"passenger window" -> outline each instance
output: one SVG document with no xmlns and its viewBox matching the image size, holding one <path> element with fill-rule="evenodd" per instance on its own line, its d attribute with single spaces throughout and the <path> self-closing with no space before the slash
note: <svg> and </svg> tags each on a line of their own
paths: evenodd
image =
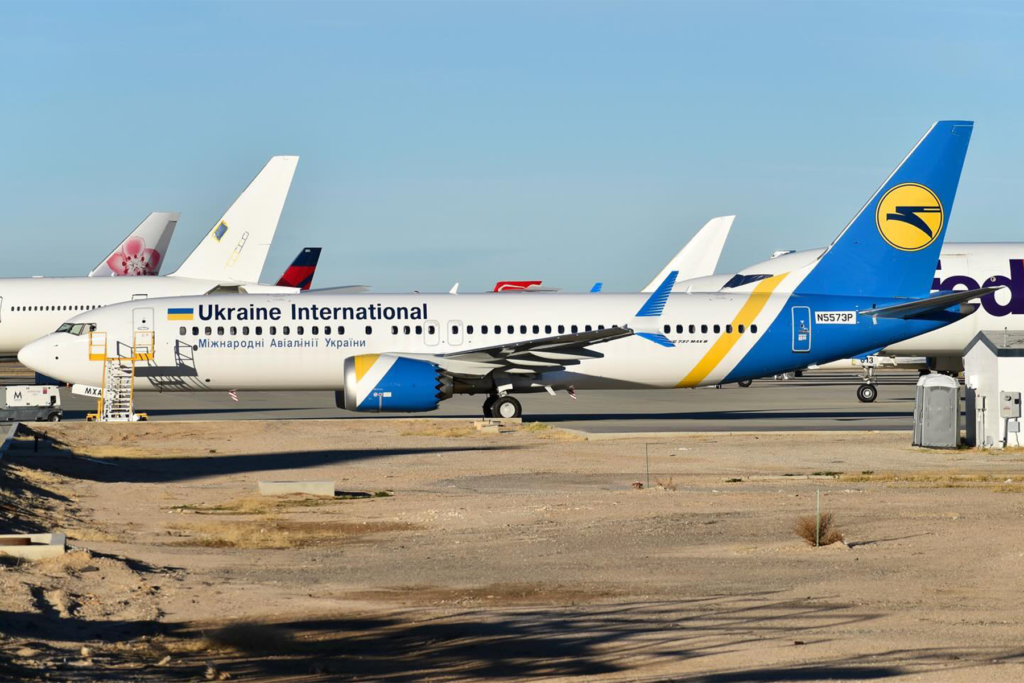
<svg viewBox="0 0 1024 683">
<path fill-rule="evenodd" d="M 186 335 L 186 331 L 187 333 L 186 327 L 180 327 L 179 330 L 179 334 L 182 336 Z"/>
<path fill-rule="evenodd" d="M 290 326 L 283 326 L 282 331 L 283 335 L 288 336 L 286 335 L 290 335 Z"/>
<path fill-rule="evenodd" d="M 719 334 L 721 329 L 720 326 L 721 325 L 716 324 L 713 326 L 713 330 L 715 334 Z"/>
<path fill-rule="evenodd" d="M 205 335 L 207 336 L 211 336 L 212 334 L 212 328 L 210 327 L 205 327 Z"/>
<path fill-rule="evenodd" d="M 365 334 L 369 336 L 370 335 L 372 335 L 372 326 L 366 326 L 365 329 Z"/>
<path fill-rule="evenodd" d="M 481 334 L 488 334 L 488 329 L 489 329 L 487 325 L 482 325 L 481 328 Z"/>
<path fill-rule="evenodd" d="M 428 334 L 432 335 L 435 334 L 435 326 L 433 325 L 429 325 L 427 329 L 428 330 Z"/>
<path fill-rule="evenodd" d="M 701 334 L 707 334 L 708 332 L 708 327 L 706 324 L 702 324 L 701 327 Z"/>
<path fill-rule="evenodd" d="M 605 329 L 604 325 L 598 325 L 597 328 L 599 330 L 603 330 Z"/>
<path fill-rule="evenodd" d="M 750 332 L 756 334 L 758 330 L 757 327 L 757 325 L 753 324 L 750 327 Z"/>
<path fill-rule="evenodd" d="M 527 329 L 528 329 L 526 325 L 521 325 L 520 328 L 520 334 L 527 334 Z"/>
<path fill-rule="evenodd" d="M 745 327 L 743 324 L 739 324 L 741 325 L 738 325 L 738 332 L 741 334 L 745 332 Z"/>
<path fill-rule="evenodd" d="M 578 332 L 578 326 L 574 324 L 574 325 L 571 326 L 571 331 L 573 334 L 577 334 Z"/>
<path fill-rule="evenodd" d="M 733 328 L 731 324 L 727 324 L 725 328 L 727 334 L 731 334 L 733 332 Z"/>
<path fill-rule="evenodd" d="M 304 327 L 302 326 L 297 326 L 297 330 L 296 331 L 298 336 L 304 335 Z"/>
<path fill-rule="evenodd" d="M 545 328 L 545 334 L 550 334 L 552 329 L 550 325 L 545 325 L 544 330 Z"/>
<path fill-rule="evenodd" d="M 540 329 L 538 325 L 533 325 L 532 328 L 534 334 L 539 334 Z"/>
<path fill-rule="evenodd" d="M 340 335 L 344 335 L 345 334 L 345 330 L 344 326 L 339 326 L 337 329 L 337 333 Z"/>
<path fill-rule="evenodd" d="M 271 326 L 269 329 L 269 334 L 273 336 L 277 334 L 277 330 L 276 326 Z"/>
<path fill-rule="evenodd" d="M 392 326 L 391 328 L 391 332 L 393 335 L 397 335 L 398 333 L 398 327 L 396 326 Z"/>
<path fill-rule="evenodd" d="M 263 330 L 261 326 L 256 326 L 255 329 L 255 335 L 258 336 L 262 336 L 263 332 Z"/>
<path fill-rule="evenodd" d="M 411 327 L 407 325 L 403 327 L 403 333 L 408 336 L 411 332 Z"/>
<path fill-rule="evenodd" d="M 591 332 L 592 330 L 592 326 L 588 324 L 584 328 L 586 332 Z"/>
<path fill-rule="evenodd" d="M 223 336 L 224 334 L 224 327 L 218 325 L 217 330 L 217 335 L 219 336 Z"/>
<path fill-rule="evenodd" d="M 501 326 L 499 325 L 495 325 L 494 328 L 494 333 L 496 334 L 500 334 L 501 332 Z"/>
<path fill-rule="evenodd" d="M 565 330 L 565 329 L 564 325 L 558 325 L 558 333 L 560 334 L 564 334 Z"/>
<path fill-rule="evenodd" d="M 690 334 L 694 334 L 696 330 L 696 329 L 695 325 L 690 324 L 688 330 Z"/>
<path fill-rule="evenodd" d="M 249 336 L 250 332 L 250 328 L 247 326 L 243 326 L 242 329 L 242 335 L 245 336 Z"/>
<path fill-rule="evenodd" d="M 319 328 L 318 326 L 314 326 L 311 328 L 311 332 L 313 336 L 319 335 Z"/>
<path fill-rule="evenodd" d="M 666 323 L 663 327 L 663 330 L 666 335 L 667 334 L 671 333 L 671 325 L 667 324 Z"/>
<path fill-rule="evenodd" d="M 415 332 L 417 335 L 421 335 L 422 333 L 422 326 L 417 325 L 415 328 Z"/>
<path fill-rule="evenodd" d="M 237 336 L 237 327 L 233 326 L 231 327 L 230 328 L 230 332 L 231 336 Z"/>
<path fill-rule="evenodd" d="M 676 324 L 676 330 L 677 334 L 682 334 L 684 331 L 684 326 L 680 324 Z"/>
<path fill-rule="evenodd" d="M 331 334 L 331 327 L 329 326 L 325 326 L 324 329 L 324 334 L 328 336 Z"/>
<path fill-rule="evenodd" d="M 199 334 L 199 328 L 195 326 L 193 327 L 192 328 L 192 335 L 194 336 L 198 336 Z"/>
</svg>

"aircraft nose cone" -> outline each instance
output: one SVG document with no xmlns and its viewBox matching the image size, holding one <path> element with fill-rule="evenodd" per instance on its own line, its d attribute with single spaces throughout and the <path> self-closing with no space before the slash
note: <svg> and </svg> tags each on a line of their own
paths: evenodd
<svg viewBox="0 0 1024 683">
<path fill-rule="evenodd" d="M 47 359 L 52 360 L 53 356 L 49 348 L 52 344 L 44 339 L 40 339 L 30 343 L 21 349 L 18 353 L 18 360 L 21 364 L 34 371 L 41 374 L 48 374 L 47 368 L 50 364 Z"/>
</svg>

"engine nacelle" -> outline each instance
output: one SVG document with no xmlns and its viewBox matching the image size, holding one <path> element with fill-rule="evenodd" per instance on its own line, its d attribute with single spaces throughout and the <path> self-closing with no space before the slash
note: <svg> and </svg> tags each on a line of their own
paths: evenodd
<svg viewBox="0 0 1024 683">
<path fill-rule="evenodd" d="M 442 375 L 437 366 L 430 362 L 400 357 L 388 354 L 365 354 L 347 358 L 344 362 L 343 373 L 343 389 L 335 393 L 338 407 L 353 411 L 394 412 L 417 412 L 435 410 L 440 401 L 452 397 L 452 379 Z"/>
</svg>

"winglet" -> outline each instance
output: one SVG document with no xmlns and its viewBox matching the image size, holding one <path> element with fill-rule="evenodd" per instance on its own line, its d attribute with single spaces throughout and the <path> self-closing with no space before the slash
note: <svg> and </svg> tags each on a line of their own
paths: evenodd
<svg viewBox="0 0 1024 683">
<path fill-rule="evenodd" d="M 669 272 L 663 281 L 642 306 L 637 313 L 635 317 L 641 318 L 646 317 L 658 317 L 662 314 L 679 272 L 674 270 Z"/>
<path fill-rule="evenodd" d="M 458 294 L 459 283 L 458 282 L 454 284 L 454 285 L 449 292 L 449 294 L 456 295 Z"/>
<path fill-rule="evenodd" d="M 602 289 L 603 285 L 603 282 L 596 282 L 592 287 L 590 291 L 590 293 L 600 293 Z"/>
</svg>

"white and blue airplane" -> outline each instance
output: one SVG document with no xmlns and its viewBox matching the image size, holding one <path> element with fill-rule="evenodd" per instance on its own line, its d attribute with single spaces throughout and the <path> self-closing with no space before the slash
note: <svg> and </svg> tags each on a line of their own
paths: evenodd
<svg viewBox="0 0 1024 683">
<path fill-rule="evenodd" d="M 339 407 L 356 411 L 427 412 L 454 394 L 483 394 L 485 415 L 508 418 L 522 414 L 515 394 L 564 390 L 698 387 L 767 376 L 854 356 L 949 325 L 974 311 L 968 300 L 990 293 L 992 288 L 934 294 L 930 290 L 973 127 L 969 121 L 939 121 L 926 134 L 821 256 L 803 267 L 716 293 L 672 293 L 677 273 L 672 271 L 652 294 L 543 294 L 511 296 L 501 294 L 287 295 L 192 296 L 123 303 L 80 314 L 20 351 L 19 361 L 38 372 L 68 383 L 102 387 L 105 363 L 93 359 L 114 356 L 135 358 L 135 391 L 335 390 Z M 101 337 L 108 351 L 95 353 Z"/>
</svg>

